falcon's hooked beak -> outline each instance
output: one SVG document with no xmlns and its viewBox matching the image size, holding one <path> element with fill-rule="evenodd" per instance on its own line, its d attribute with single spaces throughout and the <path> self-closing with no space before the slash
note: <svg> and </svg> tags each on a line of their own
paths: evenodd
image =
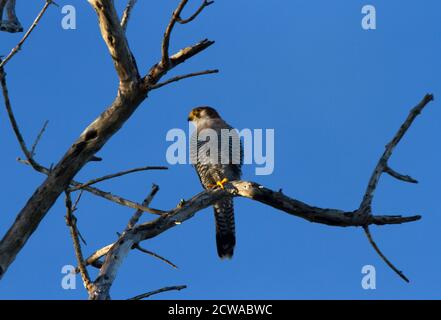
<svg viewBox="0 0 441 320">
<path fill-rule="evenodd" d="M 189 121 L 193 121 L 194 119 L 194 115 L 192 111 L 189 115 L 187 120 Z"/>
</svg>

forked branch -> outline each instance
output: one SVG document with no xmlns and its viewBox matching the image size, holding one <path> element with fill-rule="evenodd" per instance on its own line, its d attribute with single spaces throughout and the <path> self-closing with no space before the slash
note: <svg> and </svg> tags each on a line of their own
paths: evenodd
<svg viewBox="0 0 441 320">
<path fill-rule="evenodd" d="M 142 241 L 153 238 L 173 227 L 180 225 L 187 220 L 191 218 L 199 211 L 212 205 L 221 199 L 227 197 L 243 197 L 260 202 L 287 213 L 312 222 L 341 227 L 362 227 L 365 231 L 369 241 L 376 251 L 389 267 L 395 271 L 404 281 L 409 281 L 406 276 L 391 263 L 381 251 L 373 239 L 369 229 L 369 225 L 380 225 L 399 224 L 411 222 L 421 219 L 420 215 L 407 216 L 395 215 L 372 215 L 369 201 L 369 214 L 366 214 L 366 207 L 362 205 L 355 211 L 345 211 L 337 209 L 325 209 L 312 206 L 284 195 L 281 191 L 276 192 L 254 182 L 242 181 L 232 181 L 223 189 L 210 189 L 202 192 L 187 201 L 181 201 L 176 208 L 170 210 L 155 220 L 132 226 L 129 231 L 124 233 L 115 244 L 107 246 L 99 250 L 88 259 L 88 263 L 92 264 L 97 259 L 105 255 L 107 256 L 106 260 L 112 265 L 112 261 L 108 256 L 110 250 L 123 243 L 129 243 L 131 247 L 137 246 Z M 368 185 L 366 193 L 369 197 L 365 195 L 362 199 L 372 199 L 374 191 L 379 180 L 378 170 L 386 170 L 388 160 L 392 153 L 392 149 L 396 146 L 412 123 L 415 118 L 421 111 L 427 103 L 433 100 L 433 95 L 426 95 L 420 104 L 414 108 L 392 141 L 386 146 L 386 151 L 380 160 Z M 121 263 L 118 258 L 113 263 Z M 111 287 L 106 287 L 107 295 Z M 124 250 L 125 254 L 129 250 Z M 101 296 L 105 298 L 109 296 Z"/>
<path fill-rule="evenodd" d="M 38 24 L 50 5 L 55 3 L 51 0 L 46 0 L 46 1 L 43 7 L 27 31 L 22 38 L 18 43 L 11 51 L 8 55 L 4 60 L 0 62 L 0 69 L 5 66 L 14 55 L 20 51 L 22 47 L 25 42 L 29 37 Z M 12 23 L 17 26 L 12 30 L 16 30 L 12 32 L 17 32 L 22 30 L 21 26 L 19 24 L 18 20 Z M 15 1 L 15 0 L 12 2 L 13 1 L 8 2 L 15 7 Z M 15 16 L 15 9 L 14 7 L 14 11 L 13 15 Z"/>
<path fill-rule="evenodd" d="M 390 168 L 388 162 L 395 148 L 401 140 L 416 118 L 419 115 L 429 102 L 433 101 L 434 98 L 432 94 L 426 94 L 420 102 L 413 108 L 411 110 L 408 116 L 391 141 L 387 144 L 384 152 L 380 158 L 369 180 L 363 199 L 357 212 L 358 218 L 368 221 L 371 216 L 372 208 L 372 201 L 382 173 L 386 173 L 399 180 L 410 183 L 417 183 L 417 181 L 408 175 L 401 174 Z M 366 223 L 363 228 L 370 243 L 376 252 L 391 269 L 405 281 L 409 283 L 409 280 L 384 254 L 379 248 L 374 240 L 370 231 L 368 223 Z"/>
<path fill-rule="evenodd" d="M 96 119 L 88 126 L 66 152 L 62 158 L 54 167 L 47 170 L 33 166 L 39 172 L 47 172 L 48 178 L 40 185 L 18 214 L 16 219 L 0 242 L 0 278 L 2 277 L 49 210 L 61 194 L 69 187 L 76 174 L 89 162 L 96 159 L 95 155 L 125 124 L 142 102 L 146 99 L 151 86 L 159 82 L 168 71 L 209 47 L 214 42 L 205 40 L 195 45 L 183 49 L 169 58 L 166 67 L 161 63 L 163 59 L 152 67 L 147 75 L 141 79 L 138 73 L 138 68 L 115 9 L 113 0 L 88 0 L 97 13 L 99 25 L 103 39 L 113 60 L 116 72 L 119 78 L 118 93 L 112 104 Z M 105 198 L 112 198 L 111 194 L 101 193 L 91 186 L 84 189 L 96 193 Z M 25 153 L 28 162 L 32 164 L 32 158 Z M 115 199 L 116 202 L 127 204 L 121 199 Z M 134 205 L 138 209 L 149 210 L 138 205 Z M 183 1 L 180 5 L 184 6 L 187 1 Z M 168 34 L 167 44 L 167 48 L 170 39 Z"/>
</svg>

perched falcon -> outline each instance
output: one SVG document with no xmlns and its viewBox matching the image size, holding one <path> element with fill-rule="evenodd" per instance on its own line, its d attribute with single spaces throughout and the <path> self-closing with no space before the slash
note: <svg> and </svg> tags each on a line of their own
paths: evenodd
<svg viewBox="0 0 441 320">
<path fill-rule="evenodd" d="M 219 187 L 223 189 L 226 182 L 230 181 L 239 180 L 241 176 L 241 168 L 243 153 L 239 136 L 235 130 L 223 120 L 215 109 L 207 106 L 201 106 L 193 109 L 190 113 L 188 119 L 197 127 L 191 138 L 190 153 L 192 161 L 202 185 L 205 189 Z M 235 226 L 234 217 L 233 198 L 225 198 L 213 204 L 216 224 L 216 237 L 217 251 L 220 258 L 232 258 L 236 241 L 235 236 Z M 217 136 L 213 138 L 213 134 Z"/>
</svg>

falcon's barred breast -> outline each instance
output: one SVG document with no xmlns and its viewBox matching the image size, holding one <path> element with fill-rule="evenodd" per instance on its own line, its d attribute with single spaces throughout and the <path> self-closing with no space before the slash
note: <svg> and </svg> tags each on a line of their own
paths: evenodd
<svg viewBox="0 0 441 320">
<path fill-rule="evenodd" d="M 223 188 L 223 184 L 228 181 L 240 180 L 241 174 L 241 168 L 243 153 L 239 136 L 236 131 L 221 118 L 216 110 L 210 107 L 196 107 L 190 112 L 188 120 L 193 122 L 196 127 L 196 131 L 191 138 L 190 155 L 202 185 L 206 189 L 218 186 Z M 216 239 L 218 255 L 222 258 L 232 258 L 236 241 L 235 234 L 235 224 L 234 217 L 233 198 L 225 198 L 213 204 L 216 224 Z"/>
</svg>

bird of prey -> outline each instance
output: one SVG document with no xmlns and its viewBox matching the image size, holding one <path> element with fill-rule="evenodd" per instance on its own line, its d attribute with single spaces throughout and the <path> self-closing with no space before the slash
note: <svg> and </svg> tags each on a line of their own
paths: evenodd
<svg viewBox="0 0 441 320">
<path fill-rule="evenodd" d="M 188 121 L 190 121 L 197 127 L 191 138 L 190 153 L 191 158 L 202 185 L 206 189 L 219 187 L 223 189 L 226 182 L 230 181 L 239 180 L 241 176 L 241 168 L 243 153 L 239 136 L 235 130 L 223 120 L 215 109 L 207 106 L 193 108 L 188 117 Z M 220 258 L 232 258 L 236 241 L 235 234 L 235 224 L 234 217 L 233 198 L 227 197 L 213 204 L 216 224 L 216 237 L 217 251 Z M 213 133 L 217 136 L 213 138 Z"/>
</svg>

